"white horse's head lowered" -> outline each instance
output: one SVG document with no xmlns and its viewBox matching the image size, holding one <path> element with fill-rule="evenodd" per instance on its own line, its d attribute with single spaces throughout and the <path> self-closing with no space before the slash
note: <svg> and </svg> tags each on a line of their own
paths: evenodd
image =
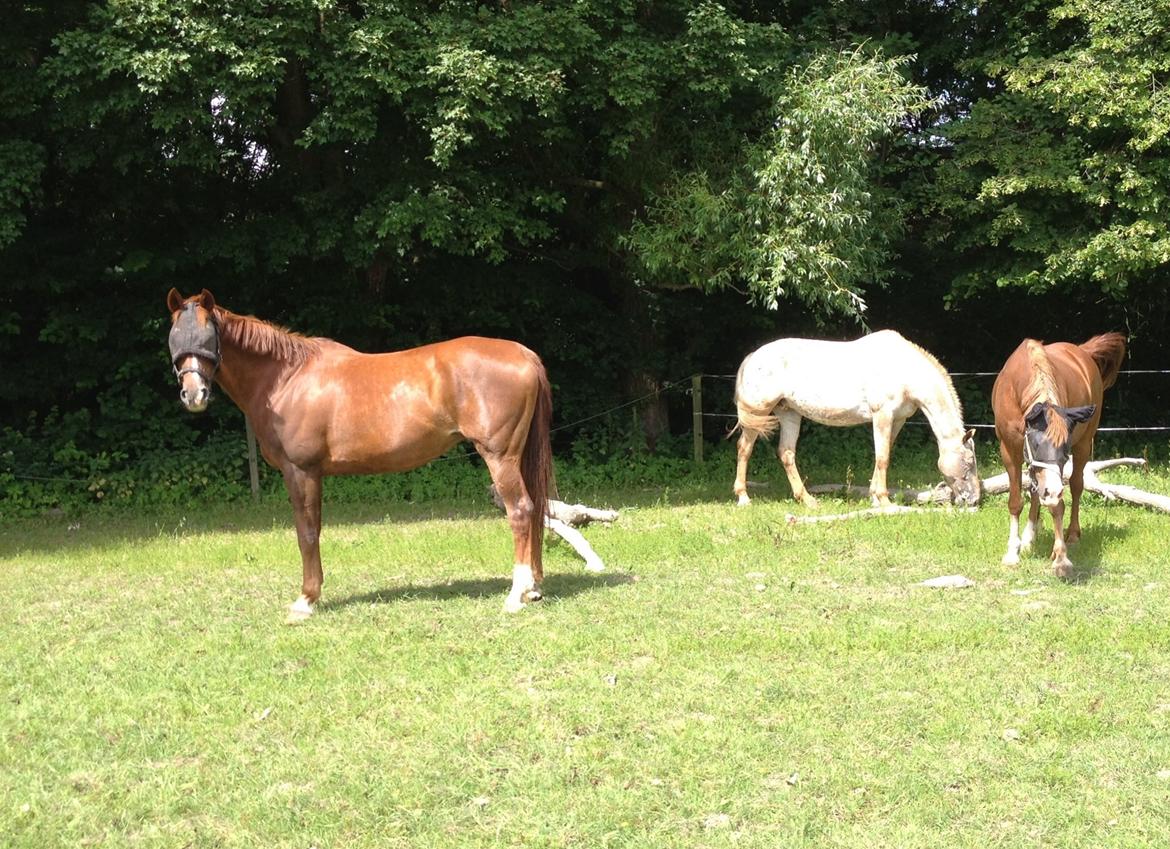
<svg viewBox="0 0 1170 849">
<path fill-rule="evenodd" d="M 937 467 L 952 491 L 955 502 L 968 506 L 977 506 L 981 499 L 982 491 L 974 447 L 974 428 L 966 432 L 960 441 L 941 448 Z"/>
</svg>

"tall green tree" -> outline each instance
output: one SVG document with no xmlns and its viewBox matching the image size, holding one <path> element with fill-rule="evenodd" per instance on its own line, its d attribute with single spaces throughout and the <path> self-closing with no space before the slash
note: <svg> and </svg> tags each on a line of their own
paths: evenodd
<svg viewBox="0 0 1170 849">
<path fill-rule="evenodd" d="M 1169 303 L 1163 281 L 1170 264 L 1170 240 L 1166 226 L 1170 183 L 1170 3 L 1145 0 L 1056 0 L 1004 7 L 967 67 L 988 79 L 986 94 L 971 105 L 969 113 L 944 128 L 948 157 L 938 169 L 933 199 L 939 215 L 936 237 L 962 256 L 963 273 L 955 280 L 955 293 L 967 296 L 1009 287 L 1038 295 L 1057 293 L 1083 303 L 1099 303 L 1107 313 L 1148 329 L 1164 323 Z"/>
<path fill-rule="evenodd" d="M 22 5 L 19 26 L 6 33 L 5 115 L 19 128 L 0 150 L 10 167 L 0 185 L 0 252 L 11 277 L 0 299 L 9 335 L 0 346 L 16 359 L 35 345 L 37 366 L 0 386 L 12 409 L 44 410 L 51 403 L 98 412 L 108 436 L 153 419 L 159 393 L 132 380 L 163 365 L 159 295 L 171 285 L 218 288 L 225 303 L 369 347 L 388 347 L 473 329 L 516 335 L 580 368 L 567 370 L 604 399 L 652 388 L 673 357 L 698 356 L 702 333 L 668 346 L 674 312 L 660 285 L 745 286 L 764 304 L 792 295 L 811 311 L 859 308 L 860 279 L 880 275 L 890 198 L 870 189 L 873 142 L 911 101 L 894 62 L 828 48 L 822 19 L 799 9 L 683 2 L 345 2 L 209 3 L 204 0 L 112 0 L 102 4 Z M 666 263 L 669 240 L 689 238 L 671 221 L 673 199 L 702 177 L 729 186 L 737 270 L 705 280 L 699 272 L 728 249 L 711 238 L 691 266 Z"/>
<path fill-rule="evenodd" d="M 910 60 L 885 59 L 857 51 L 821 56 L 789 74 L 774 92 L 774 116 L 766 132 L 745 142 L 738 158 L 707 157 L 699 169 L 678 174 L 654 194 L 644 217 L 635 223 L 626 241 L 650 274 L 706 290 L 742 286 L 754 301 L 774 310 L 787 296 L 820 314 L 860 315 L 865 310 L 864 288 L 888 275 L 891 243 L 901 230 L 898 199 L 878 179 L 876 150 L 908 116 L 927 107 L 924 91 L 909 82 L 904 71 Z"/>
</svg>

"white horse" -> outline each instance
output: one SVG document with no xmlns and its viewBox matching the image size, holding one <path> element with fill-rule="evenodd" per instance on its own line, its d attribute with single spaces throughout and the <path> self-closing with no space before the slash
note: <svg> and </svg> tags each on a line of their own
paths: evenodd
<svg viewBox="0 0 1170 849">
<path fill-rule="evenodd" d="M 805 489 L 794 459 L 802 416 L 825 425 L 848 426 L 872 422 L 876 461 L 870 484 L 870 497 L 877 506 L 889 506 L 887 472 L 891 447 L 906 419 L 921 409 L 927 417 L 939 446 L 938 467 L 958 502 L 971 505 L 979 503 L 981 490 L 973 444 L 974 430 L 964 433 L 961 407 L 950 378 L 935 357 L 895 332 L 887 329 L 847 343 L 787 337 L 767 344 L 745 357 L 737 375 L 735 393 L 739 430 L 737 472 L 733 490 L 741 506 L 751 503 L 746 490 L 747 467 L 756 439 L 780 429 L 777 451 L 796 499 L 811 508 L 817 500 Z"/>
</svg>

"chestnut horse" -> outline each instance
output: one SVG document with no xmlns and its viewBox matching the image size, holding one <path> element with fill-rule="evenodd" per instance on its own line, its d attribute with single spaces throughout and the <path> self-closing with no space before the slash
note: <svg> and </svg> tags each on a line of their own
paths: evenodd
<svg viewBox="0 0 1170 849">
<path fill-rule="evenodd" d="M 1115 382 L 1127 349 L 1124 335 L 1107 332 L 1078 345 L 1065 342 L 1047 344 L 1026 338 L 1008 358 L 993 385 L 992 400 L 996 432 L 1000 442 L 1000 454 L 1009 478 L 1009 540 L 1002 564 L 1018 565 L 1021 551 L 1030 549 L 1036 533 L 1041 504 L 1052 514 L 1054 537 L 1051 555 L 1056 576 L 1067 577 L 1072 567 L 1066 546 L 1080 538 L 1079 510 L 1085 465 L 1091 457 L 1094 437 L 1101 417 L 1103 392 Z M 1019 517 L 1022 510 L 1022 467 L 1027 463 L 1032 490 L 1028 520 L 1022 535 L 1019 530 Z M 1071 509 L 1067 532 L 1064 528 L 1063 472 L 1071 454 L 1072 465 L 1068 480 L 1071 493 Z"/>
<path fill-rule="evenodd" d="M 303 568 L 302 593 L 290 608 L 289 621 L 308 618 L 320 595 L 323 579 L 320 551 L 322 477 L 329 475 L 407 471 L 431 461 L 462 440 L 469 440 L 484 460 L 504 503 L 515 543 L 513 583 L 504 608 L 513 612 L 541 597 L 543 529 L 551 474 L 550 440 L 551 392 L 545 369 L 536 354 L 516 342 L 470 336 L 393 353 L 365 354 L 326 338 L 308 338 L 250 316 L 237 315 L 217 305 L 210 291 L 185 299 L 172 288 L 166 301 L 172 317 L 170 348 L 183 406 L 195 413 L 207 408 L 213 379 L 250 419 L 266 462 L 281 471 L 293 508 Z"/>
<path fill-rule="evenodd" d="M 869 490 L 874 504 L 889 506 L 887 475 L 891 447 L 906 419 L 921 409 L 927 417 L 939 447 L 938 468 L 958 502 L 975 506 L 982 494 L 973 445 L 974 430 L 964 432 L 961 405 L 948 375 L 935 357 L 890 329 L 847 342 L 787 338 L 768 343 L 746 357 L 737 374 L 735 392 L 738 422 L 737 468 L 733 491 L 741 506 L 751 503 L 746 490 L 748 465 L 756 439 L 780 429 L 777 454 L 785 470 L 795 498 L 812 508 L 817 500 L 809 494 L 796 467 L 795 452 L 802 416 L 825 425 L 850 426 L 871 422 L 875 449 L 875 464 Z"/>
</svg>

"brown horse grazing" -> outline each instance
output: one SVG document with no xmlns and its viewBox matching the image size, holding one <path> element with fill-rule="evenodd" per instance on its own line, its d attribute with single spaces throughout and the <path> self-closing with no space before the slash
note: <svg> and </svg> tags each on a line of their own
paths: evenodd
<svg viewBox="0 0 1170 849">
<path fill-rule="evenodd" d="M 1026 338 L 1006 361 L 993 386 L 992 404 L 1002 460 L 1008 475 L 1010 524 L 1007 550 L 1002 560 L 1005 565 L 1018 565 L 1021 550 L 1029 550 L 1035 537 L 1041 503 L 1051 511 L 1054 529 L 1054 542 L 1051 556 L 1057 577 L 1067 577 L 1072 566 L 1066 546 L 1080 538 L 1079 508 L 1085 463 L 1091 458 L 1093 440 L 1101 416 L 1103 391 L 1115 383 L 1126 349 L 1126 338 L 1117 332 L 1094 336 L 1080 345 L 1062 342 L 1047 344 Z M 1027 462 L 1031 481 L 1031 501 L 1027 525 L 1020 535 L 1022 466 Z M 1067 531 L 1063 531 L 1063 470 L 1071 454 L 1073 463 L 1069 481 L 1071 493 L 1071 513 Z"/>
<path fill-rule="evenodd" d="M 217 305 L 210 291 L 185 299 L 173 288 L 166 301 L 172 316 L 170 348 L 182 404 L 193 413 L 207 408 L 213 378 L 250 419 L 265 460 L 282 473 L 293 508 L 303 568 L 302 595 L 290 607 L 289 621 L 307 619 L 319 597 L 323 580 L 320 547 L 322 476 L 403 471 L 422 466 L 466 438 L 484 459 L 503 501 L 514 538 L 515 556 L 512 587 L 504 606 L 510 612 L 541 598 L 543 529 L 551 474 L 550 440 L 551 392 L 545 369 L 536 354 L 516 342 L 470 336 L 394 353 L 364 354 L 329 339 L 304 337 L 253 317 L 237 315 Z"/>
</svg>

